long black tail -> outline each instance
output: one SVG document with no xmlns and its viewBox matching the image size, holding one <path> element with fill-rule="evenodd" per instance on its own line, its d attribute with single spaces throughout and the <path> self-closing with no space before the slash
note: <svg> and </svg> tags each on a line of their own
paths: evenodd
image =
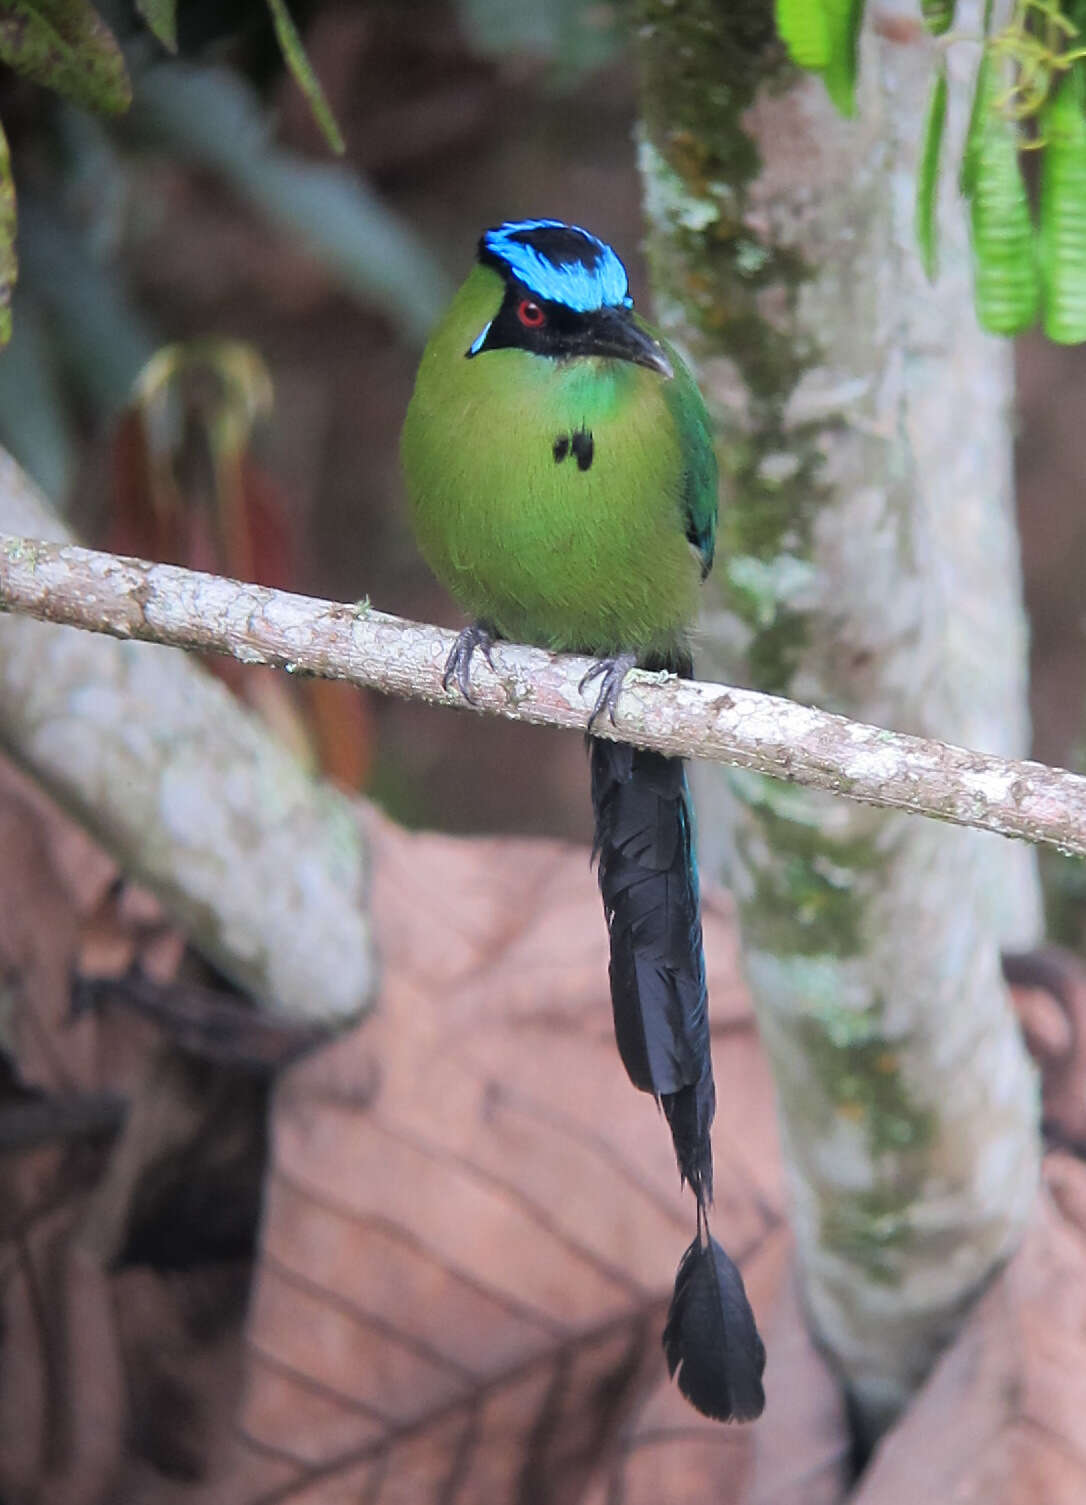
<svg viewBox="0 0 1086 1505">
<path fill-rule="evenodd" d="M 712 1199 L 713 1168 L 710 1132 L 715 1108 L 698 882 L 689 794 L 683 761 L 623 744 L 589 738 L 598 875 L 611 941 L 610 980 L 616 1040 L 632 1084 L 657 1097 L 667 1118 L 682 1180 L 690 1184 L 698 1203 L 698 1233 L 680 1265 L 664 1342 L 671 1372 L 679 1368 L 679 1386 L 698 1409 L 719 1419 L 748 1419 L 761 1413 L 764 1353 L 738 1271 L 708 1231 L 707 1208 Z"/>
<path fill-rule="evenodd" d="M 712 1198 L 712 1157 L 710 1131 L 715 1109 L 697 874 L 693 852 L 689 799 L 683 761 L 601 739 L 591 740 L 592 799 L 596 822 L 595 843 L 599 878 L 611 939 L 610 981 L 616 1040 L 632 1084 L 658 1098 L 670 1124 L 680 1173 L 700 1202 Z"/>
</svg>

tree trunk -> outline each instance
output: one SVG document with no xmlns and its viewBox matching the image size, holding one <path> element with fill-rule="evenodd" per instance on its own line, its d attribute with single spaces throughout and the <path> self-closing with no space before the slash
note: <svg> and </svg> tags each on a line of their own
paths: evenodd
<svg viewBox="0 0 1086 1505">
<path fill-rule="evenodd" d="M 888 726 L 1020 757 L 1026 749 L 1025 637 L 1011 496 L 1011 350 L 975 328 L 964 220 L 953 189 L 974 61 L 952 48 L 950 123 L 944 158 L 941 277 L 927 286 L 911 241 L 915 164 L 934 52 L 912 4 L 881 2 L 863 40 L 856 120 L 838 117 L 819 79 L 794 72 L 774 38 L 771 0 L 638 0 L 644 119 L 641 159 L 658 312 L 669 335 L 691 354 L 719 428 L 723 489 L 718 559 L 700 643 L 701 671 Z M 907 1401 L 972 1294 L 1018 1241 L 1035 1194 L 1039 1149 L 1035 1084 L 1000 977 L 999 948 L 1035 942 L 1041 921 L 1032 852 L 1022 846 L 867 809 L 750 774 L 710 768 L 701 775 L 703 870 L 726 872 L 739 904 L 746 966 L 776 1080 L 805 1300 L 815 1333 L 840 1365 L 864 1429 L 873 1437 Z M 962 30 L 976 18 L 959 4 Z"/>
</svg>

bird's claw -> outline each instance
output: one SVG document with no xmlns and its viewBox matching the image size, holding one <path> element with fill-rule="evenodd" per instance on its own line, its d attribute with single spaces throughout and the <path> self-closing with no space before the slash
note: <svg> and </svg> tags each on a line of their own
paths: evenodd
<svg viewBox="0 0 1086 1505">
<path fill-rule="evenodd" d="M 606 711 L 613 726 L 617 701 L 627 673 L 636 666 L 636 657 L 632 652 L 611 657 L 600 658 L 586 673 L 580 682 L 579 688 L 582 694 L 592 682 L 599 679 L 601 683 L 595 704 L 587 722 L 587 730 L 591 733 L 600 716 Z"/>
<path fill-rule="evenodd" d="M 447 658 L 442 678 L 442 686 L 448 692 L 454 681 L 464 699 L 471 705 L 475 705 L 476 701 L 471 689 L 470 678 L 472 658 L 477 650 L 481 650 L 492 671 L 498 673 L 492 657 L 492 650 L 495 639 L 489 629 L 481 623 L 476 622 L 465 628 L 458 635 L 456 641 Z"/>
</svg>

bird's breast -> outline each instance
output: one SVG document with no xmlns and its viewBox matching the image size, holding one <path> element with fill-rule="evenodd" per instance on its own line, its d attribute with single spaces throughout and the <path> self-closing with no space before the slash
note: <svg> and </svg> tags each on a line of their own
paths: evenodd
<svg viewBox="0 0 1086 1505">
<path fill-rule="evenodd" d="M 460 391 L 460 402 L 431 402 L 417 386 L 405 431 L 405 466 L 418 539 L 430 565 L 470 615 L 490 620 L 504 635 L 549 646 L 600 653 L 671 643 L 694 614 L 699 573 L 685 537 L 681 503 L 684 462 L 674 425 L 659 393 L 660 377 L 632 369 L 595 378 L 590 370 L 553 372 L 548 384 L 537 366 L 526 375 L 514 352 L 493 352 L 468 364 L 489 369 Z M 581 362 L 584 368 L 619 363 Z"/>
</svg>

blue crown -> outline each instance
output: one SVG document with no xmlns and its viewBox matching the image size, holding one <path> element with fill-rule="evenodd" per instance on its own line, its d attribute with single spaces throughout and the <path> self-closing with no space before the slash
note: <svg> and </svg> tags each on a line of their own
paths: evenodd
<svg viewBox="0 0 1086 1505">
<path fill-rule="evenodd" d="M 509 222 L 484 232 L 479 245 L 480 259 L 495 265 L 504 274 L 510 274 L 541 299 L 562 304 L 576 313 L 588 313 L 606 306 L 632 307 L 625 267 L 611 247 L 583 229 L 557 220 L 540 219 Z"/>
</svg>

